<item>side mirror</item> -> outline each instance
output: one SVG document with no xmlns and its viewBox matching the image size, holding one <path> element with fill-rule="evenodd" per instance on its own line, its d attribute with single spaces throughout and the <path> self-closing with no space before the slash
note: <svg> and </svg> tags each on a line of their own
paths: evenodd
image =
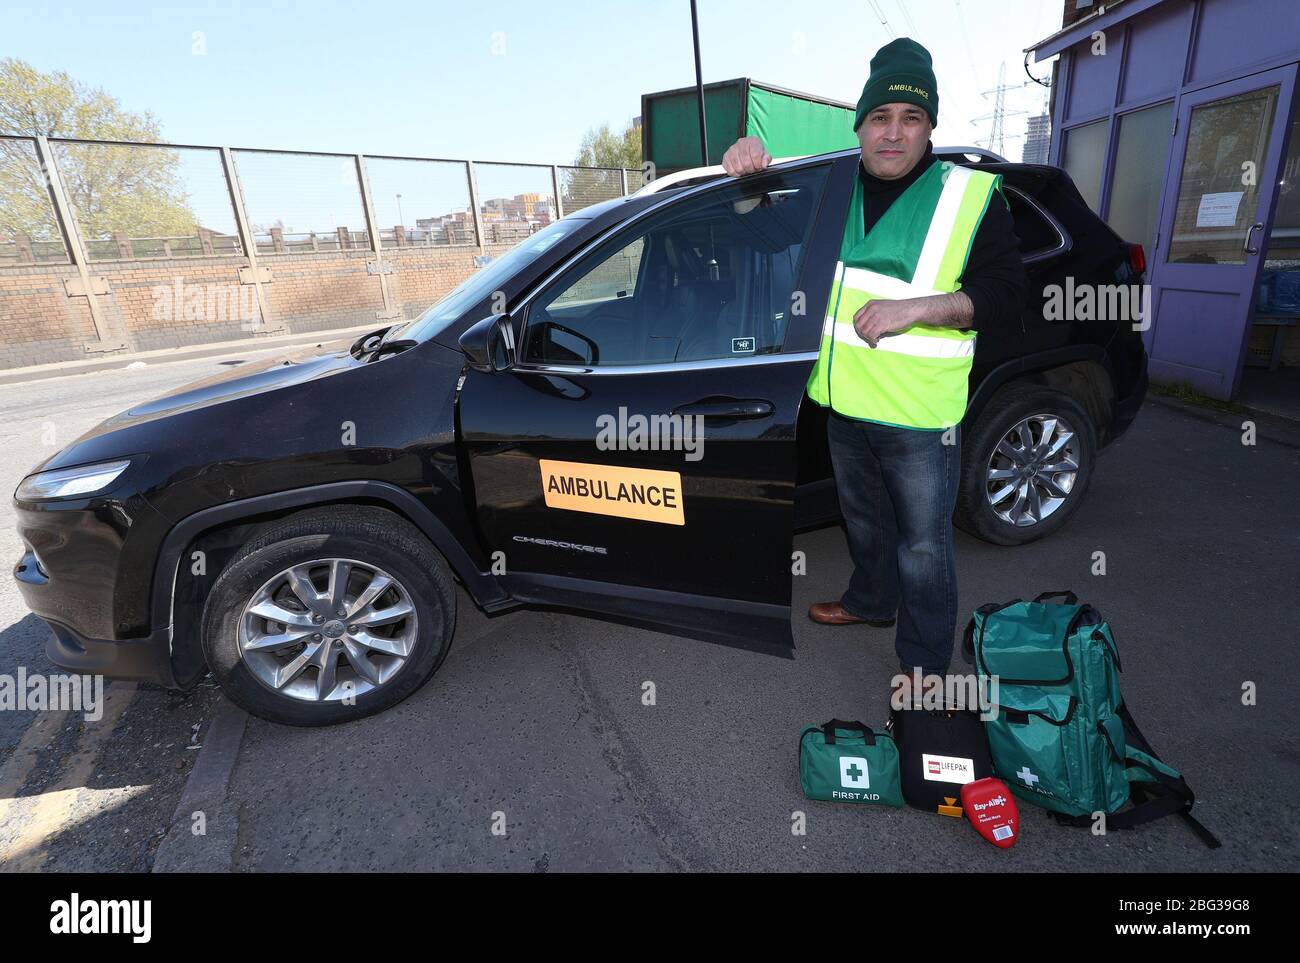
<svg viewBox="0 0 1300 963">
<path fill-rule="evenodd" d="M 513 328 L 508 313 L 489 316 L 474 324 L 461 335 L 458 342 L 471 367 L 482 372 L 495 372 L 505 370 L 514 365 L 516 357 Z"/>
</svg>

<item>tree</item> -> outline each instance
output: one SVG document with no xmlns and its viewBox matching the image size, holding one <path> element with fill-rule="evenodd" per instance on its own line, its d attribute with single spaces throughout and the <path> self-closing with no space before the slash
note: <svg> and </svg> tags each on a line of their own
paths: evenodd
<svg viewBox="0 0 1300 963">
<path fill-rule="evenodd" d="M 53 143 L 51 149 L 83 236 L 88 240 L 120 233 L 133 237 L 158 236 L 194 236 L 197 227 L 182 180 L 180 152 L 175 149 L 93 144 Z M 156 142 L 162 139 L 159 123 L 149 112 L 135 113 L 124 110 L 115 98 L 97 88 L 89 88 L 62 71 L 43 73 L 17 58 L 0 58 L 0 135 L 63 137 L 102 140 Z M 30 140 L 0 139 L 0 233 L 27 234 L 37 239 L 58 237 L 45 178 Z"/>
<path fill-rule="evenodd" d="M 584 135 L 573 168 L 627 168 L 637 171 L 641 169 L 641 129 L 630 123 L 621 136 L 614 134 L 607 123 L 591 129 Z M 581 171 L 570 168 L 562 172 L 563 209 L 567 213 L 622 194 L 623 176 L 616 170 Z M 636 187 L 640 178 L 629 183 L 629 187 Z"/>
<path fill-rule="evenodd" d="M 580 167 L 599 167 L 640 169 L 642 165 L 641 150 L 641 129 L 630 123 L 621 136 L 613 134 L 607 122 L 596 128 L 591 128 L 583 138 L 574 165 Z"/>
</svg>

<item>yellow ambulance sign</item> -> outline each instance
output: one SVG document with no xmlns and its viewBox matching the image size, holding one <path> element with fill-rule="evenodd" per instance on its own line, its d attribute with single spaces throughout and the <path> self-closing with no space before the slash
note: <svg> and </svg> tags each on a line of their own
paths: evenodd
<svg viewBox="0 0 1300 963">
<path fill-rule="evenodd" d="M 665 524 L 685 525 L 681 477 L 678 472 L 548 460 L 539 460 L 545 503 L 548 507 L 635 519 Z"/>
</svg>

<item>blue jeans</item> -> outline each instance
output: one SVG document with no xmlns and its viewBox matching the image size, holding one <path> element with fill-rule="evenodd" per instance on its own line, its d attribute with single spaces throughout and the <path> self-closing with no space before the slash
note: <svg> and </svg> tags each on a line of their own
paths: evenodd
<svg viewBox="0 0 1300 963">
<path fill-rule="evenodd" d="M 960 473 L 960 426 L 951 429 L 953 444 L 943 445 L 944 432 L 906 429 L 847 418 L 831 412 L 828 419 L 828 442 L 854 571 L 840 603 L 849 614 L 868 619 L 897 619 L 896 649 L 903 671 L 918 667 L 925 673 L 945 674 L 951 661 L 957 617 L 957 592 L 952 519 Z"/>
</svg>

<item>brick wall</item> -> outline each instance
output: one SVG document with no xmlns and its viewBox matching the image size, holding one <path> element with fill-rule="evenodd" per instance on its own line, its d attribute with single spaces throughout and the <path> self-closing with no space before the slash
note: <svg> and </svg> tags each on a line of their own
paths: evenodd
<svg viewBox="0 0 1300 963">
<path fill-rule="evenodd" d="M 0 269 L 0 367 L 9 368 L 86 356 L 79 345 L 96 334 L 85 298 L 70 298 L 65 295 L 64 279 L 76 277 L 76 270 L 67 266 L 34 266 L 23 269 Z M 68 347 L 77 344 L 76 355 L 69 354 Z"/>
<path fill-rule="evenodd" d="M 1096 13 L 1099 3 L 1094 0 L 1080 4 L 1077 0 L 1063 0 L 1062 8 L 1061 29 L 1065 28 L 1078 21 Z M 1108 7 L 1112 4 L 1108 2 L 1104 5 Z"/>
<path fill-rule="evenodd" d="M 239 270 L 249 264 L 244 256 L 93 263 L 90 274 L 107 282 L 108 294 L 96 297 L 105 325 L 124 336 L 130 350 L 147 350 L 247 338 L 260 317 L 253 286 L 239 284 Z M 379 277 L 367 272 L 373 252 L 361 251 L 259 256 L 259 266 L 270 269 L 272 280 L 263 286 L 272 319 L 294 332 L 332 329 L 372 323 L 385 309 Z M 92 357 L 84 347 L 96 338 L 86 297 L 67 297 L 63 281 L 79 277 L 70 265 L 0 267 L 0 369 Z M 403 247 L 383 251 L 393 272 L 387 275 L 391 306 L 405 318 L 414 317 L 473 273 L 477 245 Z M 513 245 L 488 244 L 484 253 L 498 256 Z"/>
<path fill-rule="evenodd" d="M 393 273 L 389 275 L 390 295 L 406 319 L 416 316 L 475 271 L 474 259 L 479 253 L 476 246 L 458 246 L 438 249 L 438 256 L 430 257 L 427 249 L 411 248 L 384 251 L 385 259 L 393 266 Z M 499 256 L 510 250 L 514 244 L 488 244 L 484 247 L 484 253 L 491 256 Z"/>
</svg>

